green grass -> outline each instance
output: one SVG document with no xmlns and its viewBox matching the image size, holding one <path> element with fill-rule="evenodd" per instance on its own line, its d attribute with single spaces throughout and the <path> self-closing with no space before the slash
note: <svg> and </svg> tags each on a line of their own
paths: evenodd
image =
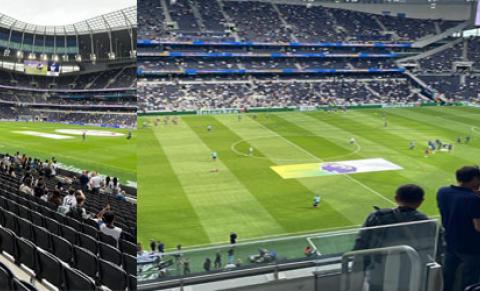
<svg viewBox="0 0 480 291">
<path fill-rule="evenodd" d="M 82 129 L 104 130 L 114 132 L 118 132 L 126 134 L 128 130 L 124 129 L 116 129 L 48 123 L 16 122 L 0 122 L 0 152 L 14 154 L 18 151 L 29 156 L 45 159 L 49 159 L 53 156 L 62 164 L 82 169 L 96 170 L 102 174 L 119 177 L 122 184 L 128 181 L 137 181 L 136 174 L 137 159 L 136 154 L 136 134 L 134 131 L 132 140 L 127 140 L 125 136 L 117 137 L 104 137 L 88 136 L 85 142 L 82 141 L 82 137 L 78 135 L 70 135 L 74 138 L 69 139 L 59 140 L 16 133 L 13 131 L 33 131 L 43 133 L 66 135 L 54 131 L 57 129 Z"/>
<path fill-rule="evenodd" d="M 293 234 L 312 233 L 360 225 L 374 206 L 393 207 L 393 192 L 402 183 L 415 183 L 420 185 L 427 191 L 426 199 L 420 210 L 431 216 L 438 216 L 438 211 L 435 202 L 435 193 L 440 186 L 454 183 L 454 171 L 462 165 L 478 163 L 480 156 L 480 111 L 474 108 L 462 107 L 437 107 L 381 110 L 366 109 L 349 111 L 345 113 L 306 112 L 259 114 L 255 120 L 251 114 L 239 121 L 236 115 L 181 116 L 179 124 L 138 129 L 139 191 L 138 240 L 145 244 L 151 239 L 162 240 L 169 250 L 179 243 L 187 247 L 203 246 L 227 242 L 230 231 L 237 232 L 241 241 Z M 361 159 L 383 158 L 403 167 L 400 171 L 377 172 L 313 178 L 283 179 L 269 168 L 274 165 Z M 427 140 L 437 138 L 445 142 L 454 142 L 457 136 L 472 135 L 472 142 L 455 146 L 452 153 L 439 152 L 428 158 L 423 154 Z M 323 196 L 318 210 L 311 207 L 314 192 Z M 360 147 L 351 145 L 346 141 L 354 135 Z M 214 162 L 209 158 L 212 151 L 218 152 L 219 160 Z M 412 140 L 417 140 L 417 148 L 409 151 L 408 144 Z M 387 113 L 389 126 L 383 127 L 383 112 Z M 245 156 L 250 145 L 254 148 L 254 157 Z M 212 133 L 207 131 L 208 124 L 213 126 Z M 145 117 L 143 121 L 153 118 Z"/>
</svg>

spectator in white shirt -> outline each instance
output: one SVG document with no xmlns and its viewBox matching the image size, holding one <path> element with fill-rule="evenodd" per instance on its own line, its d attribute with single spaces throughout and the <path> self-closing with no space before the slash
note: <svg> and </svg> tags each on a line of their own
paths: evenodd
<svg viewBox="0 0 480 291">
<path fill-rule="evenodd" d="M 31 187 L 32 182 L 30 177 L 27 177 L 20 186 L 19 189 L 20 192 L 30 195 L 34 196 L 34 193 Z"/>
<path fill-rule="evenodd" d="M 100 189 L 102 185 L 103 179 L 95 172 L 94 172 L 91 177 L 89 183 L 91 189 L 93 193 L 98 194 Z"/>
</svg>

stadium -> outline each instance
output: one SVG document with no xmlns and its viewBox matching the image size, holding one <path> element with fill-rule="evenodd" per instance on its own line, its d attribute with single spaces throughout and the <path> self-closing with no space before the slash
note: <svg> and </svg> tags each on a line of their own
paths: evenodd
<svg viewBox="0 0 480 291">
<path fill-rule="evenodd" d="M 136 6 L 127 7 L 113 3 L 107 13 L 87 12 L 89 3 L 76 4 L 70 1 L 52 6 L 53 1 L 42 1 L 41 9 L 32 12 L 54 20 L 62 10 L 69 19 L 76 19 L 77 15 L 92 15 L 76 22 L 55 25 L 37 23 L 25 21 L 38 3 L 23 6 L 21 19 L 3 12 L 9 7 L 0 8 L 0 290 L 136 290 L 136 55 L 137 11 Z"/>
<path fill-rule="evenodd" d="M 462 171 L 479 173 L 475 167 L 480 157 L 480 86 L 480 42 L 478 1 L 406 1 L 237 0 L 139 0 L 138 5 L 137 79 L 138 121 L 138 176 L 140 204 L 137 220 L 139 249 L 137 255 L 138 290 L 475 290 L 479 287 L 466 287 L 478 282 L 477 267 L 465 263 L 462 275 L 457 278 L 451 262 L 465 262 L 451 253 L 451 229 L 446 231 L 448 242 L 444 243 L 445 212 L 440 212 L 437 190 L 465 179 Z M 392 214 L 406 209 L 419 216 L 402 219 Z M 375 218 L 384 214 L 392 218 L 389 223 L 378 223 Z"/>
</svg>

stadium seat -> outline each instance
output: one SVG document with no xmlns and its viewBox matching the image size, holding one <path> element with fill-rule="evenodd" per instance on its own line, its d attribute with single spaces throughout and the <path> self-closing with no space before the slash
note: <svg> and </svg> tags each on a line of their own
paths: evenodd
<svg viewBox="0 0 480 291">
<path fill-rule="evenodd" d="M 34 271 L 36 267 L 36 263 L 35 259 L 36 255 L 36 246 L 30 241 L 22 238 L 18 238 L 16 241 L 16 245 L 18 250 L 17 262 L 24 265 L 30 269 L 30 270 Z"/>
<path fill-rule="evenodd" d="M 130 290 L 137 290 L 137 277 L 133 275 L 129 275 L 128 278 L 129 291 Z"/>
<path fill-rule="evenodd" d="M 22 205 L 19 205 L 19 211 L 18 213 L 19 217 L 20 217 L 27 220 L 31 222 L 32 220 L 31 210 L 27 207 Z"/>
<path fill-rule="evenodd" d="M 98 268 L 98 264 L 96 255 L 88 250 L 74 245 L 73 250 L 73 258 L 74 262 L 73 265 L 78 269 L 83 272 L 90 277 L 95 278 L 97 274 Z"/>
<path fill-rule="evenodd" d="M 59 258 L 61 260 L 66 263 L 71 263 L 72 258 L 73 254 L 72 244 L 67 240 L 63 238 L 53 234 L 50 236 L 52 237 L 53 249 L 53 254 Z"/>
<path fill-rule="evenodd" d="M 32 223 L 40 227 L 45 227 L 45 218 L 41 213 L 32 210 L 31 214 L 32 218 Z"/>
<path fill-rule="evenodd" d="M 85 224 L 84 223 L 82 227 L 83 231 L 82 232 L 94 238 L 97 238 L 98 234 L 98 229 L 90 225 Z"/>
<path fill-rule="evenodd" d="M 18 233 L 18 223 L 17 216 L 13 213 L 9 211 L 5 211 L 4 214 L 4 220 L 5 218 L 4 226 L 9 229 L 13 231 L 14 233 Z"/>
<path fill-rule="evenodd" d="M 7 290 L 12 288 L 12 280 L 14 277 L 12 273 L 4 264 L 0 262 L 0 286 L 4 286 Z"/>
<path fill-rule="evenodd" d="M 72 244 L 76 244 L 78 240 L 77 237 L 77 231 L 71 227 L 66 225 L 60 225 L 62 237 L 64 238 Z"/>
<path fill-rule="evenodd" d="M 117 265 L 121 265 L 122 263 L 122 256 L 120 252 L 117 248 L 99 241 L 98 245 L 100 257 L 105 260 L 113 263 Z"/>
<path fill-rule="evenodd" d="M 37 291 L 37 288 L 36 288 L 28 282 L 22 281 L 16 278 L 13 278 L 12 283 L 12 291 Z"/>
<path fill-rule="evenodd" d="M 114 247 L 117 247 L 118 243 L 112 236 L 104 234 L 105 233 L 99 232 L 98 235 L 100 241 L 106 244 L 110 245 Z"/>
<path fill-rule="evenodd" d="M 47 281 L 51 284 L 55 286 L 61 286 L 63 282 L 62 265 L 58 258 L 47 252 L 37 248 L 37 261 L 38 263 L 36 267 L 35 272 L 38 277 L 39 278 Z"/>
<path fill-rule="evenodd" d="M 55 220 L 49 217 L 45 217 L 46 228 L 53 234 L 58 235 L 60 235 L 60 228 L 59 223 Z"/>
<path fill-rule="evenodd" d="M 134 244 L 136 244 L 136 242 L 137 242 L 135 237 L 131 234 L 128 232 L 127 232 L 125 228 L 122 228 L 123 230 L 121 234 L 121 238 L 125 240 Z"/>
<path fill-rule="evenodd" d="M 132 275 L 136 275 L 137 269 L 136 270 L 137 264 L 136 257 L 129 255 L 124 253 L 122 256 L 123 256 L 123 268 L 127 273 Z"/>
<path fill-rule="evenodd" d="M 35 225 L 32 226 L 34 236 L 34 240 L 38 247 L 42 248 L 44 250 L 51 252 L 53 249 L 51 238 L 51 235 L 49 231 L 43 227 Z"/>
<path fill-rule="evenodd" d="M 33 241 L 33 233 L 32 226 L 31 222 L 27 220 L 22 218 L 18 218 L 18 222 L 19 234 L 22 238 L 32 241 Z"/>
<path fill-rule="evenodd" d="M 13 231 L 3 227 L 0 227 L 0 250 L 8 254 L 13 257 L 16 257 L 16 255 L 15 240 L 16 236 Z"/>
<path fill-rule="evenodd" d="M 73 269 L 69 267 L 65 267 L 64 269 L 65 277 L 65 290 L 74 291 L 83 290 L 87 291 L 92 290 L 92 291 L 96 290 L 95 282 L 89 277 L 80 271 L 78 270 Z"/>
<path fill-rule="evenodd" d="M 118 266 L 110 262 L 106 261 L 102 259 L 99 259 L 99 264 L 100 284 L 104 285 L 113 290 L 124 290 L 127 286 L 127 276 L 125 272 Z"/>
<path fill-rule="evenodd" d="M 77 231 L 82 231 L 82 223 L 78 221 L 77 220 L 67 216 L 66 217 L 65 215 L 64 220 L 67 226 L 71 227 Z"/>
<path fill-rule="evenodd" d="M 81 247 L 86 249 L 95 254 L 97 254 L 98 249 L 97 244 L 97 240 L 91 236 L 83 233 L 78 233 L 79 242 Z"/>
<path fill-rule="evenodd" d="M 123 252 L 133 256 L 136 256 L 137 248 L 138 247 L 134 244 L 130 242 L 123 239 L 120 239 L 119 244 L 120 250 Z"/>
</svg>

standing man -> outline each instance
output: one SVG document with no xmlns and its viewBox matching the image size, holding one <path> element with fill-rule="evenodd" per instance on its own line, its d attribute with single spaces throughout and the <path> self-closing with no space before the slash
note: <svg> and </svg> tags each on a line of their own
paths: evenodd
<svg viewBox="0 0 480 291">
<path fill-rule="evenodd" d="M 424 190 L 418 186 L 413 184 L 401 185 L 396 191 L 395 198 L 397 208 L 389 208 L 381 209 L 375 206 L 375 211 L 368 216 L 355 242 L 354 250 L 368 249 L 385 247 L 404 244 L 409 245 L 416 249 L 421 249 L 418 245 L 425 241 L 424 237 L 431 232 L 436 233 L 436 224 L 433 223 L 429 225 L 421 223 L 401 227 L 393 226 L 386 228 L 372 228 L 378 226 L 402 223 L 428 220 L 427 216 L 417 210 L 424 201 Z M 368 275 L 366 279 L 369 286 L 369 291 L 400 290 L 399 286 L 386 286 L 384 281 L 385 267 L 386 262 L 381 256 L 374 260 L 366 261 L 364 266 L 360 266 Z M 425 254 L 420 254 L 423 262 L 425 261 Z"/>
<path fill-rule="evenodd" d="M 437 197 L 437 201 L 441 216 L 442 222 L 445 232 L 446 252 L 444 266 L 444 291 L 451 291 L 455 285 L 455 275 L 460 264 L 464 265 L 461 286 L 462 291 L 468 286 L 479 282 L 480 274 L 480 199 L 479 195 L 480 181 L 480 168 L 472 166 L 466 166 L 456 171 L 457 185 L 453 185 L 441 188 L 438 192 Z"/>
<path fill-rule="evenodd" d="M 237 237 L 238 237 L 236 233 L 235 232 L 231 232 L 230 235 L 230 244 L 236 244 Z"/>
<path fill-rule="evenodd" d="M 82 136 L 82 141 L 85 141 L 86 139 L 86 131 L 83 131 Z"/>
</svg>

